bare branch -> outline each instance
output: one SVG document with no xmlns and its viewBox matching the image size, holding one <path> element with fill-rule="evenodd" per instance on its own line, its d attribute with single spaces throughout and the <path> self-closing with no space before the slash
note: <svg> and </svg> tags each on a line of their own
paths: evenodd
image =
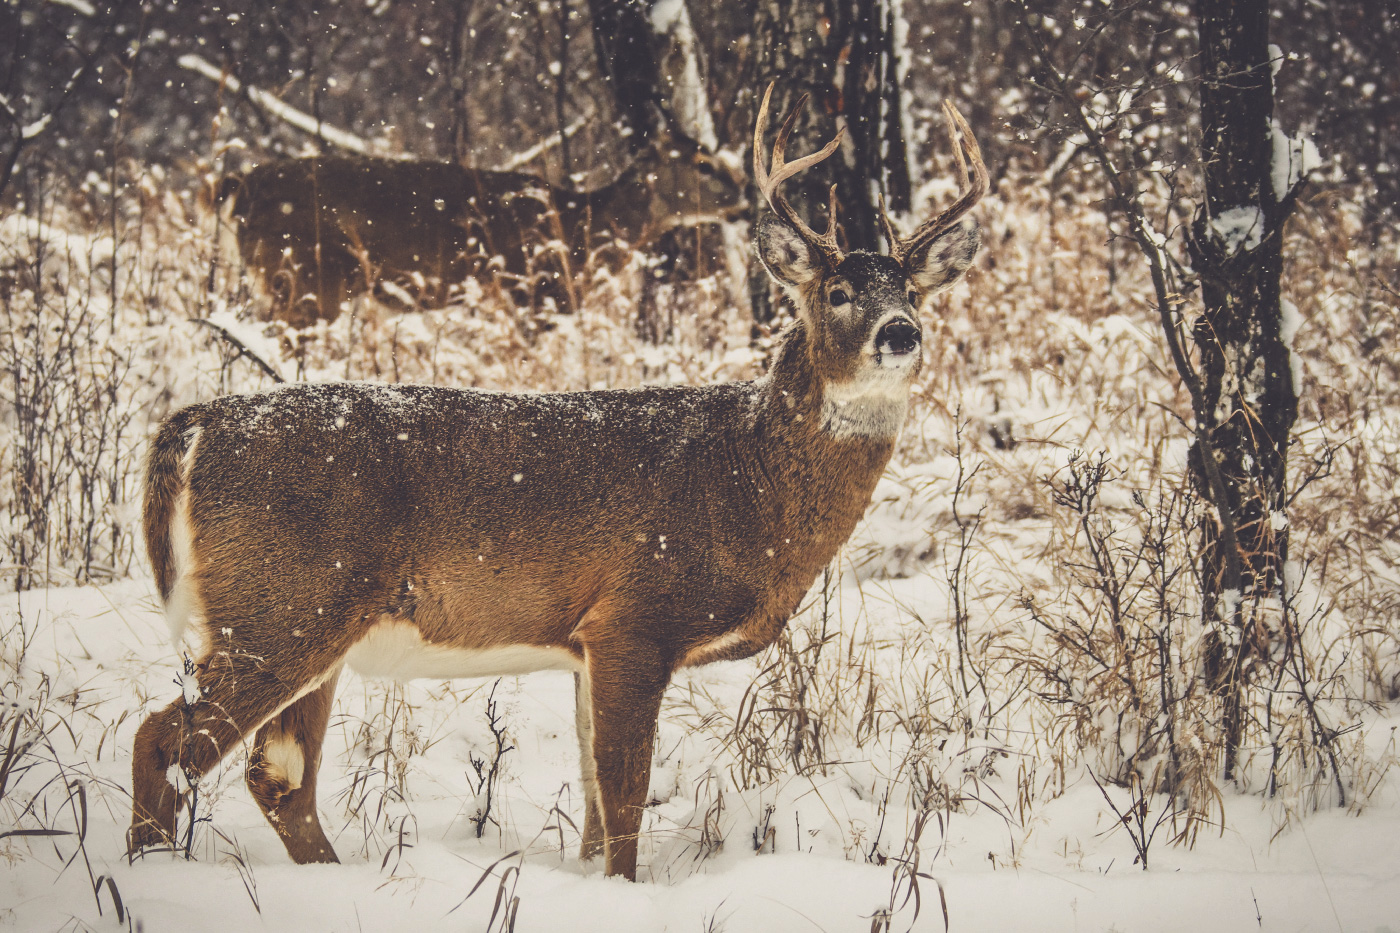
<svg viewBox="0 0 1400 933">
<path fill-rule="evenodd" d="M 1161 327 L 1176 370 L 1191 398 L 1194 415 L 1192 429 L 1199 448 L 1209 488 L 1209 500 L 1217 505 L 1225 566 L 1220 588 L 1239 591 L 1243 575 L 1234 520 L 1225 506 L 1229 499 L 1207 428 L 1209 416 L 1203 387 L 1182 343 L 1180 333 L 1182 296 L 1170 287 L 1165 237 L 1154 228 L 1148 219 L 1134 177 L 1117 165 L 1101 131 L 1088 117 L 1070 85 L 1068 76 L 1056 67 L 1043 43 L 1030 22 L 1031 14 L 1024 0 L 1016 0 L 1023 14 L 1020 21 L 1045 80 L 1043 86 L 1063 104 L 1085 138 L 1112 191 L 1114 205 L 1128 220 L 1133 238 L 1148 265 Z"/>
<path fill-rule="evenodd" d="M 283 384 L 286 380 L 270 365 L 224 327 L 210 320 L 202 318 L 189 318 L 193 323 L 207 327 L 237 351 L 238 356 L 246 357 L 276 383 Z"/>
<path fill-rule="evenodd" d="M 193 71 L 220 84 L 234 94 L 244 93 L 250 101 L 270 114 L 299 129 L 338 147 L 361 154 L 369 154 L 376 148 L 372 143 L 346 131 L 329 125 L 311 115 L 289 105 L 267 92 L 255 87 L 245 87 L 237 78 L 197 55 L 187 54 L 176 60 L 180 67 Z"/>
</svg>

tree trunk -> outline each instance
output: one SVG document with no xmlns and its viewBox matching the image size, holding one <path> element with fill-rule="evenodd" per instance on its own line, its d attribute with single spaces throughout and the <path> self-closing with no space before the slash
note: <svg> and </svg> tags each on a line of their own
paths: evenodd
<svg viewBox="0 0 1400 933">
<path fill-rule="evenodd" d="M 448 31 L 447 66 L 446 78 L 450 106 L 449 113 L 449 136 L 452 160 L 459 165 L 470 165 L 471 143 L 471 121 L 468 109 L 469 94 L 467 78 L 466 56 L 468 32 L 474 0 L 456 0 L 451 7 L 451 24 Z"/>
<path fill-rule="evenodd" d="M 618 114 L 630 132 L 625 142 L 635 158 L 663 125 L 672 133 L 680 132 L 711 151 L 716 147 L 715 130 L 710 112 L 704 61 L 693 31 L 687 5 L 667 10 L 664 22 L 657 22 L 654 0 L 588 0 L 597 56 L 612 91 Z M 668 341 L 672 334 L 674 309 L 662 309 L 659 289 L 664 285 L 698 277 L 722 266 L 723 239 L 717 228 L 676 226 L 646 245 L 650 258 L 644 273 L 635 326 L 640 337 L 656 345 Z"/>
<path fill-rule="evenodd" d="M 759 97 L 770 82 L 777 81 L 772 104 L 773 123 L 778 123 L 804 92 L 812 97 L 797 121 L 788 152 L 796 157 L 820 148 L 844 125 L 848 134 L 837 156 L 813 167 L 788 182 L 784 192 L 804 219 L 818 230 L 823 227 L 829 189 L 835 184 L 844 248 L 876 249 L 879 245 L 878 194 L 882 190 L 892 213 L 910 209 L 910 180 L 903 126 L 903 110 L 895 44 L 894 5 L 880 0 L 759 0 L 754 27 L 756 55 L 751 91 Z M 756 265 L 749 276 L 756 322 L 768 323 L 775 314 L 766 277 Z M 755 190 L 750 199 L 763 200 Z"/>
<path fill-rule="evenodd" d="M 1281 338 L 1281 231 L 1293 205 L 1293 193 L 1275 177 L 1272 78 L 1268 46 L 1269 4 L 1266 0 L 1196 0 L 1201 56 L 1201 113 L 1205 200 L 1194 221 L 1190 243 L 1192 263 L 1201 280 L 1203 311 L 1193 330 L 1201 365 L 1206 444 L 1194 443 L 1190 458 L 1193 478 L 1216 513 L 1206 517 L 1202 541 L 1203 618 L 1208 640 L 1207 676 L 1225 702 L 1225 777 L 1233 778 L 1244 725 L 1243 692 L 1254 660 L 1268 655 L 1270 636 L 1265 615 L 1279 606 L 1288 541 L 1285 511 L 1287 445 L 1298 407 L 1288 344 Z M 1212 481 L 1208 457 L 1218 466 L 1219 479 Z"/>
<path fill-rule="evenodd" d="M 656 33 L 651 24 L 651 0 L 588 0 L 593 35 L 600 69 L 610 88 L 619 116 L 632 133 L 628 146 L 635 154 L 658 126 L 662 114 L 663 94 Z"/>
</svg>

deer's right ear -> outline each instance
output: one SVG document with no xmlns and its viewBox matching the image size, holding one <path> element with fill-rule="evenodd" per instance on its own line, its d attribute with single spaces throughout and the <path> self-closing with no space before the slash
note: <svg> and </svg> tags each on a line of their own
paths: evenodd
<svg viewBox="0 0 1400 933">
<path fill-rule="evenodd" d="M 912 251 L 907 258 L 907 273 L 922 292 L 933 294 L 942 291 L 956 282 L 971 265 L 980 245 L 980 232 L 977 224 L 970 216 L 965 218 Z"/>
<path fill-rule="evenodd" d="M 815 255 L 803 237 L 774 215 L 765 215 L 759 220 L 755 232 L 755 244 L 758 255 L 771 276 L 785 287 L 797 287 L 807 284 L 819 275 L 822 267 L 821 258 Z"/>
</svg>

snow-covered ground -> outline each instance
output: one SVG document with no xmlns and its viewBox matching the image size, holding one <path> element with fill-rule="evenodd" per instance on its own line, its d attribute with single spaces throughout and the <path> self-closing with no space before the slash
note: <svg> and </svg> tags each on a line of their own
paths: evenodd
<svg viewBox="0 0 1400 933">
<path fill-rule="evenodd" d="M 888 855 L 899 856 L 913 816 L 907 806 L 882 807 L 870 788 L 885 787 L 879 757 L 829 763 L 825 774 L 789 775 L 750 791 L 736 789 L 722 735 L 689 725 L 696 714 L 736 709 L 761 670 L 758 662 L 733 662 L 682 673 L 668 694 L 654 767 L 638 885 L 612 880 L 576 859 L 580 813 L 570 674 L 551 672 L 501 679 L 494 696 L 510 742 L 492 821 L 478 840 L 470 819 L 481 803 L 472 790 L 470 758 L 494 747 L 484 714 L 493 681 L 387 686 L 344 678 L 321 769 L 321 809 L 342 865 L 294 866 L 242 787 L 240 762 L 233 755 L 203 790 L 191 858 L 162 852 L 129 864 L 121 855 L 130 806 L 126 794 L 132 733 L 145 712 L 178 696 L 177 664 L 148 579 L 106 585 L 42 590 L 7 598 L 0 615 L 8 660 L 14 660 L 21 630 L 27 642 L 17 679 L 64 723 L 20 760 L 33 771 L 10 774 L 11 795 L 51 779 L 84 789 L 86 829 L 80 853 L 76 835 L 5 840 L 7 863 L 0 871 L 0 929 L 118 929 L 113 889 L 136 928 L 147 930 L 486 930 L 500 892 L 518 901 L 517 930 L 866 930 L 877 912 L 894 910 L 894 929 L 944 930 L 969 931 L 1400 930 L 1400 804 L 1392 790 L 1375 796 L 1360 816 L 1332 808 L 1280 826 L 1280 812 L 1258 797 L 1235 795 L 1225 802 L 1226 825 L 1201 833 L 1192 849 L 1171 846 L 1167 824 L 1149 850 L 1150 871 L 1134 864 L 1134 847 L 1094 785 L 1086 780 L 1019 819 L 1015 801 L 999 798 L 1019 763 L 1003 758 L 979 782 L 987 801 L 968 800 L 930 820 L 922 833 L 917 898 L 893 862 L 878 866 L 865 856 L 878 832 Z M 840 611 L 868 633 L 908 624 L 892 605 L 919 606 L 936 588 L 909 579 L 877 584 L 847 574 L 840 588 Z M 72 808 L 43 814 L 51 828 L 75 831 L 80 817 Z M 59 787 L 40 795 L 50 806 L 73 795 Z M 707 821 L 723 841 L 717 850 L 703 843 Z M 1400 722 L 1368 724 L 1377 742 Z M 367 727 L 379 744 L 367 754 L 361 744 Z M 362 796 L 360 816 L 347 814 L 347 801 Z M 772 833 L 756 854 L 754 839 Z"/>
</svg>

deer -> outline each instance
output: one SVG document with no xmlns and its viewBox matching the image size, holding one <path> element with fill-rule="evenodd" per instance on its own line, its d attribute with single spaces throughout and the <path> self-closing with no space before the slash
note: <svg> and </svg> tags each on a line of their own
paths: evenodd
<svg viewBox="0 0 1400 933">
<path fill-rule="evenodd" d="M 756 184 L 771 209 L 756 225 L 755 252 L 795 310 L 766 373 L 756 380 L 703 386 L 662 386 L 541 394 L 366 383 L 299 384 L 193 404 L 165 420 L 149 447 L 142 525 L 154 578 L 177 641 L 187 625 L 198 643 L 181 698 L 144 719 L 134 738 L 131 856 L 175 839 L 177 803 L 218 761 L 249 738 L 246 786 L 297 863 L 338 861 L 315 809 L 317 771 L 334 692 L 343 668 L 382 678 L 495 676 L 551 669 L 573 671 L 584 808 L 580 858 L 603 860 L 606 874 L 636 880 L 639 837 L 663 692 L 676 670 L 755 655 L 777 639 L 809 588 L 854 531 L 892 454 L 922 362 L 921 302 L 962 277 L 980 245 L 970 210 L 987 190 L 987 173 L 972 132 L 952 104 L 944 104 L 960 176 L 957 200 L 903 237 L 880 205 L 889 254 L 840 248 L 833 188 L 825 233 L 807 226 L 781 192 L 783 182 L 836 152 L 842 133 L 817 152 L 786 162 L 785 149 L 804 95 L 776 132 L 768 166 L 762 156 L 772 86 L 758 112 L 753 143 Z"/>
<path fill-rule="evenodd" d="M 454 163 L 337 155 L 278 160 L 221 180 L 214 201 L 227 205 L 244 267 L 254 270 L 269 301 L 265 315 L 298 328 L 336 319 L 352 297 L 371 292 L 400 308 L 441 308 L 455 289 L 472 277 L 488 285 L 501 285 L 516 301 L 567 310 L 573 306 L 569 270 L 583 268 L 592 250 L 613 241 L 643 248 L 672 228 L 736 220 L 746 209 L 743 176 L 699 143 L 663 122 L 635 161 L 611 183 L 588 192 L 549 184 L 544 178 L 522 172 L 467 168 Z"/>
</svg>

